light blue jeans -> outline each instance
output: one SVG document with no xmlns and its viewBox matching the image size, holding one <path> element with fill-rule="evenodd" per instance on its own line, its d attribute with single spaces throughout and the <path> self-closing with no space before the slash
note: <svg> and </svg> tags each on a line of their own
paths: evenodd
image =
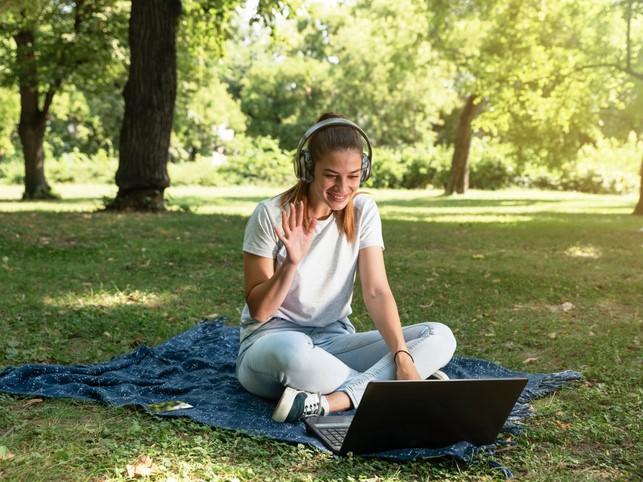
<svg viewBox="0 0 643 482">
<path fill-rule="evenodd" d="M 302 327 L 283 319 L 273 318 L 254 332 L 242 342 L 236 367 L 237 378 L 244 388 L 255 395 L 270 399 L 279 399 L 286 385 L 301 390 L 325 394 L 342 391 L 348 395 L 354 407 L 358 406 L 367 385 L 371 380 L 391 380 L 396 378 L 396 368 L 393 357 L 381 335 L 377 330 L 357 334 L 350 321 L 341 320 L 322 328 Z M 456 348 L 456 341 L 450 329 L 445 324 L 428 322 L 403 327 L 404 337 L 421 377 L 426 378 L 449 362 Z"/>
</svg>

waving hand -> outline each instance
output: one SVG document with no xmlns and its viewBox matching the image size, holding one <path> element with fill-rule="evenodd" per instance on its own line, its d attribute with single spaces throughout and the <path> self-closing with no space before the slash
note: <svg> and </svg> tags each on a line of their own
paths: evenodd
<svg viewBox="0 0 643 482">
<path fill-rule="evenodd" d="M 304 225 L 304 206 L 301 200 L 295 206 L 295 203 L 290 203 L 290 211 L 289 215 L 282 209 L 282 224 L 283 234 L 275 227 L 276 235 L 286 248 L 288 261 L 297 266 L 309 250 L 317 221 L 314 217 L 307 228 Z"/>
</svg>

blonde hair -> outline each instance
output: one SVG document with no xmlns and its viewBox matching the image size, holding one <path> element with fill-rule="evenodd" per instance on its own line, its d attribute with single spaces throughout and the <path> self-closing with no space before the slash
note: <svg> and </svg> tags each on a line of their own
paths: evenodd
<svg viewBox="0 0 643 482">
<path fill-rule="evenodd" d="M 300 180 L 292 187 L 280 195 L 280 204 L 282 208 L 291 203 L 303 202 L 304 212 L 304 226 L 306 229 L 309 227 L 311 220 L 308 209 L 309 199 L 309 189 L 310 185 Z M 337 222 L 341 230 L 346 236 L 350 243 L 354 243 L 356 239 L 355 212 L 353 201 L 354 196 L 360 193 L 359 192 L 351 196 L 346 206 L 341 211 L 337 212 Z"/>
</svg>

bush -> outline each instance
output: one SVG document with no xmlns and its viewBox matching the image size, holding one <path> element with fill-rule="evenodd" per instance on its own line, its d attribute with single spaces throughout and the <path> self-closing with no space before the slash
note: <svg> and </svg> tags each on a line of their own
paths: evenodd
<svg viewBox="0 0 643 482">
<path fill-rule="evenodd" d="M 622 193 L 634 191 L 638 188 L 640 180 L 639 171 L 643 147 L 643 139 L 639 140 L 634 132 L 631 132 L 626 142 L 622 143 L 615 139 L 607 138 L 601 138 L 595 144 L 583 146 L 578 152 L 576 162 L 574 166 L 564 170 L 561 182 L 562 189 L 593 193 Z"/>
<path fill-rule="evenodd" d="M 424 143 L 420 143 L 411 145 L 394 147 L 385 147 L 377 149 L 374 153 L 373 176 L 366 186 L 377 188 L 400 188 L 413 189 L 418 188 L 422 189 L 429 186 L 444 187 L 448 178 L 450 163 L 450 148 Z"/>
<path fill-rule="evenodd" d="M 643 141 L 637 139 L 636 134 L 631 133 L 625 144 L 614 139 L 600 139 L 594 144 L 585 146 L 579 150 L 575 162 L 566 164 L 555 170 L 537 166 L 525 166 L 522 174 L 517 180 L 517 184 L 527 187 L 604 194 L 619 194 L 636 191 L 640 181 L 639 169 L 643 150 Z"/>
<path fill-rule="evenodd" d="M 623 193 L 637 190 L 640 180 L 638 172 L 643 143 L 632 134 L 626 143 L 620 143 L 612 139 L 601 139 L 596 144 L 583 147 L 578 153 L 576 162 L 566 164 L 556 170 L 537 165 L 516 166 L 508 147 L 486 139 L 474 139 L 471 150 L 470 187 L 478 189 L 497 189 L 515 185 L 532 188 L 576 191 L 594 193 Z M 170 162 L 168 168 L 172 185 L 193 185 L 214 186 L 248 184 L 289 186 L 294 180 L 291 152 L 281 150 L 276 140 L 270 137 L 252 138 L 239 134 L 210 157 L 196 156 L 196 161 Z M 373 175 L 364 187 L 410 189 L 432 187 L 445 188 L 449 176 L 452 151 L 450 147 L 428 143 L 391 147 L 379 147 L 374 151 Z M 50 183 L 113 183 L 119 161 L 103 149 L 90 156 L 75 148 L 54 159 L 50 145 L 46 144 L 46 174 Z M 23 183 L 24 167 L 22 158 L 15 155 L 0 161 L 0 183 L 19 184 Z"/>
<path fill-rule="evenodd" d="M 173 186 L 186 185 L 216 186 L 220 186 L 228 184 L 226 178 L 219 172 L 218 167 L 211 159 L 203 157 L 194 162 L 168 163 L 168 172 Z"/>
<path fill-rule="evenodd" d="M 282 185 L 292 183 L 294 178 L 293 163 L 293 153 L 281 150 L 277 140 L 270 137 L 261 136 L 252 138 L 241 135 L 234 139 L 226 146 L 225 153 L 227 157 L 226 162 L 217 169 L 231 184 L 271 184 Z"/>
<path fill-rule="evenodd" d="M 91 157 L 75 148 L 70 152 L 66 152 L 57 158 L 52 157 L 46 145 L 45 148 L 45 171 L 48 182 L 52 184 L 61 183 L 77 183 L 81 184 L 100 183 L 113 183 L 118 164 L 118 160 L 108 155 L 104 150 L 100 149 Z M 24 162 L 22 158 L 14 157 L 9 161 L 0 163 L 0 182 L 6 184 L 22 184 L 24 180 Z"/>
<path fill-rule="evenodd" d="M 487 189 L 492 190 L 504 188 L 516 183 L 516 173 L 515 162 L 510 152 L 509 146 L 494 141 L 488 138 L 473 138 L 472 143 L 470 157 L 470 187 L 476 189 Z"/>
</svg>

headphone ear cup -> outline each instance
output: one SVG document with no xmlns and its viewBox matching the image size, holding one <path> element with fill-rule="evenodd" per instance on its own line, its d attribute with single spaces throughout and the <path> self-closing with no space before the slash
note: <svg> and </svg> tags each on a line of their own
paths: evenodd
<svg viewBox="0 0 643 482">
<path fill-rule="evenodd" d="M 313 164 L 312 157 L 308 149 L 302 149 L 300 155 L 299 160 L 300 168 L 299 179 L 307 183 L 311 183 L 313 180 L 314 168 Z"/>
<path fill-rule="evenodd" d="M 371 161 L 368 155 L 369 154 L 363 153 L 362 156 L 361 174 L 360 178 L 360 182 L 363 183 L 369 179 L 371 174 Z"/>
</svg>

